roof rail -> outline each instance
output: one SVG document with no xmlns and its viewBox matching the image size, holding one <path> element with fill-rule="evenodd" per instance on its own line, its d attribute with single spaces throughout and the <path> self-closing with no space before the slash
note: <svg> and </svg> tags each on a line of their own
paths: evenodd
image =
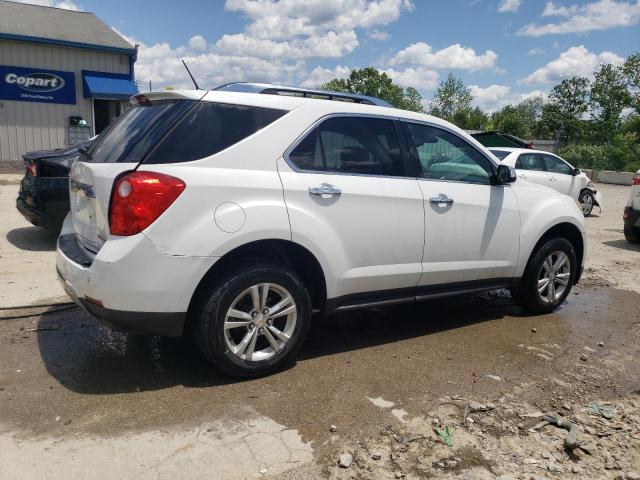
<svg viewBox="0 0 640 480">
<path fill-rule="evenodd" d="M 364 104 L 394 108 L 387 102 L 376 97 L 348 93 L 305 88 L 261 83 L 239 82 L 234 82 L 221 85 L 213 89 L 217 91 L 225 91 L 251 93 L 255 93 L 304 97 L 309 98 L 343 101 Z"/>
</svg>

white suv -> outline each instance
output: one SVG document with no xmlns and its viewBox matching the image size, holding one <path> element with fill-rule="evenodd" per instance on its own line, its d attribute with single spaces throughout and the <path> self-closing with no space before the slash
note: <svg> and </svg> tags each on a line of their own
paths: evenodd
<svg viewBox="0 0 640 480">
<path fill-rule="evenodd" d="M 175 337 L 189 331 L 205 356 L 222 370 L 233 375 L 259 375 L 275 370 L 294 358 L 304 339 L 314 314 L 401 303 L 499 288 L 509 288 L 517 302 L 530 312 L 550 312 L 563 302 L 581 275 L 586 243 L 584 218 L 574 201 L 545 187 L 517 180 L 513 168 L 500 164 L 484 146 L 450 123 L 422 114 L 375 105 L 359 96 L 335 101 L 284 95 L 219 91 L 172 91 L 133 97 L 133 105 L 74 165 L 70 175 L 71 209 L 58 240 L 57 270 L 68 294 L 89 312 L 114 328 Z"/>
</svg>

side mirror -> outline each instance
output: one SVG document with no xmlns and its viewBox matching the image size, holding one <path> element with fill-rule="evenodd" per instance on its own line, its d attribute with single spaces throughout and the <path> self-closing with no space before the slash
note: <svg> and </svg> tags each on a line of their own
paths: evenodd
<svg viewBox="0 0 640 480">
<path fill-rule="evenodd" d="M 506 184 L 515 182 L 517 178 L 516 170 L 512 167 L 504 164 L 499 164 L 496 176 L 496 184 Z"/>
<path fill-rule="evenodd" d="M 578 168 L 574 168 L 572 174 L 574 176 L 576 176 L 580 174 L 581 172 L 582 171 Z"/>
</svg>

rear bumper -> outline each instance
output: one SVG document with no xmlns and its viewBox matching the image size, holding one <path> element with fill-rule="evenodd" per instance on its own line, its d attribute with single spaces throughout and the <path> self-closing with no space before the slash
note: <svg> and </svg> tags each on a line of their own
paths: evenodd
<svg viewBox="0 0 640 480">
<path fill-rule="evenodd" d="M 624 211 L 624 215 L 623 217 L 624 221 L 624 225 L 627 227 L 636 228 L 640 228 L 640 210 L 635 210 L 630 207 L 626 207 Z"/>
<path fill-rule="evenodd" d="M 109 240 L 95 257 L 89 255 L 74 239 L 74 235 L 65 224 L 57 246 L 56 264 L 60 282 L 70 297 L 92 315 L 113 328 L 130 332 L 172 336 L 179 336 L 183 332 L 187 310 L 196 287 L 216 259 L 208 257 L 179 257 L 162 254 L 143 234 Z"/>
</svg>

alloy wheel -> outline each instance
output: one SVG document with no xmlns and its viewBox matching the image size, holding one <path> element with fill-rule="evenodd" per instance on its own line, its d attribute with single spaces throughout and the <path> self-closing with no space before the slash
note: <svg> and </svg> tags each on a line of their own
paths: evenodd
<svg viewBox="0 0 640 480">
<path fill-rule="evenodd" d="M 232 353 L 239 358 L 246 361 L 263 361 L 272 357 L 282 350 L 291 338 L 296 327 L 297 307 L 294 298 L 286 288 L 274 283 L 260 283 L 251 286 L 238 295 L 231 304 L 226 314 L 224 322 L 224 335 L 227 346 Z"/>
<path fill-rule="evenodd" d="M 538 276 L 537 291 L 542 301 L 546 303 L 552 303 L 562 296 L 569 284 L 571 276 L 571 263 L 567 254 L 562 251 L 555 251 L 546 258 L 541 267 Z"/>
<path fill-rule="evenodd" d="M 591 195 L 590 194 L 582 195 L 581 208 L 584 215 L 587 215 L 592 211 L 593 207 L 593 199 Z"/>
</svg>

